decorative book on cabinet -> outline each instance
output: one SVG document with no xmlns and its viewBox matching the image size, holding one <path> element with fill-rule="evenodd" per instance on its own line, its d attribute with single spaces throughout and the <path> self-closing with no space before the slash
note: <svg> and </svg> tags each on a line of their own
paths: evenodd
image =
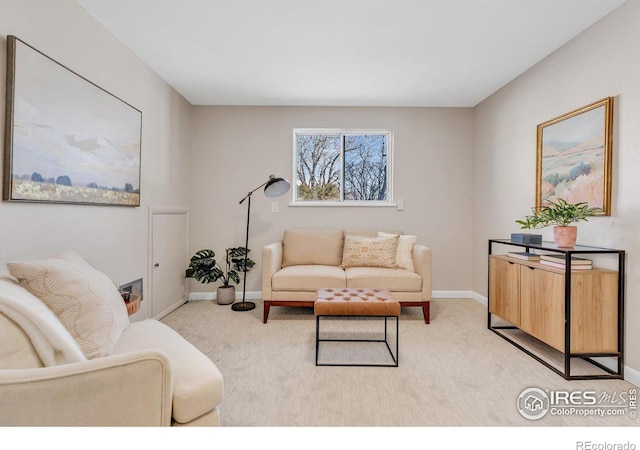
<svg viewBox="0 0 640 450">
<path fill-rule="evenodd" d="M 580 246 L 569 248 L 559 248 L 554 243 L 524 244 L 513 242 L 507 239 L 490 239 L 489 243 L 488 306 L 488 328 L 568 380 L 585 379 L 623 378 L 624 348 L 624 291 L 625 251 L 598 247 Z M 509 257 L 506 253 L 513 250 L 510 246 L 525 248 L 525 252 L 547 253 L 551 252 L 564 256 L 566 268 L 559 268 L 549 266 L 535 260 L 525 260 Z M 588 270 L 572 270 L 571 258 L 582 257 L 589 255 L 614 255 L 617 260 L 617 270 L 594 267 Z M 552 363 L 548 357 L 554 351 L 540 353 L 525 344 L 512 332 L 520 330 L 561 353 L 562 367 Z M 582 367 L 579 375 L 572 375 L 571 361 L 577 357 L 594 367 L 594 373 L 585 373 Z M 494 245 L 506 246 L 505 254 L 494 254 Z"/>
</svg>

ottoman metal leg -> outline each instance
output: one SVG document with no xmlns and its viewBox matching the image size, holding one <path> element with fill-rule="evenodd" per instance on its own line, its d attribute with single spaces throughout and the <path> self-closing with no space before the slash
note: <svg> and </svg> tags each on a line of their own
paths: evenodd
<svg viewBox="0 0 640 450">
<path fill-rule="evenodd" d="M 399 316 L 374 316 L 352 315 L 347 316 L 325 315 L 316 315 L 316 336 L 315 366 L 354 366 L 377 367 L 398 367 L 399 363 Z M 341 363 L 319 363 L 319 356 L 320 342 L 363 342 L 384 343 L 393 361 L 393 364 L 380 364 L 374 363 L 370 364 L 362 363 L 345 364 Z M 370 318 L 375 317 L 384 318 L 384 340 L 376 339 L 320 339 L 320 321 L 321 317 L 351 317 Z M 388 340 L 388 321 L 389 317 L 395 319 L 396 338 L 395 347 L 395 355 L 390 346 Z"/>
</svg>

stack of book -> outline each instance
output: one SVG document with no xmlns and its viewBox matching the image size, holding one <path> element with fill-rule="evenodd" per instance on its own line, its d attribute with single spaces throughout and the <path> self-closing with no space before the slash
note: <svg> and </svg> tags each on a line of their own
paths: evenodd
<svg viewBox="0 0 640 450">
<path fill-rule="evenodd" d="M 564 269 L 566 268 L 566 255 L 562 254 L 547 254 L 545 255 L 540 255 L 540 263 L 546 265 L 553 267 Z M 592 260 L 573 256 L 571 258 L 571 270 L 588 270 L 593 268 Z"/>
<path fill-rule="evenodd" d="M 508 251 L 507 256 L 519 259 L 532 261 L 536 261 L 540 260 L 540 255 L 534 253 L 524 252 L 509 252 Z"/>
</svg>

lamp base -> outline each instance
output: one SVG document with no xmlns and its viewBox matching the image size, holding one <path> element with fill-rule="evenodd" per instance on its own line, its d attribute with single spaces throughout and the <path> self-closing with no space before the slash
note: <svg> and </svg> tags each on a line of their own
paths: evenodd
<svg viewBox="0 0 640 450">
<path fill-rule="evenodd" d="M 252 302 L 237 302 L 232 305 L 232 310 L 237 311 L 247 311 L 255 309 L 256 305 Z"/>
</svg>

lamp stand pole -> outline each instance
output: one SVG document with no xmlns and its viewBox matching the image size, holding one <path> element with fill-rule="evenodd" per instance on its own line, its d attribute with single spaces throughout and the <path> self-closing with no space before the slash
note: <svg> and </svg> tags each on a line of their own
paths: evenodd
<svg viewBox="0 0 640 450">
<path fill-rule="evenodd" d="M 254 309 L 256 306 L 254 302 L 245 302 L 246 288 L 247 265 L 248 255 L 248 248 L 249 232 L 250 220 L 251 198 L 252 193 L 259 188 L 259 187 L 250 192 L 240 203 L 241 203 L 246 199 L 248 200 L 247 217 L 246 237 L 245 246 L 245 256 L 243 268 L 243 289 L 242 302 L 237 302 L 232 305 L 232 310 L 237 311 L 248 311 Z"/>
<path fill-rule="evenodd" d="M 268 180 L 248 193 L 238 204 L 242 204 L 248 198 L 246 235 L 245 248 L 245 254 L 243 272 L 243 287 L 242 302 L 237 302 L 232 305 L 232 310 L 237 311 L 246 311 L 253 310 L 256 306 L 254 302 L 245 302 L 246 290 L 247 264 L 248 260 L 248 247 L 250 220 L 251 198 L 252 194 L 260 188 L 265 187 L 265 195 L 268 197 L 273 197 L 281 195 L 288 191 L 290 187 L 290 183 L 286 179 L 273 177 L 275 175 L 270 175 Z"/>
</svg>

